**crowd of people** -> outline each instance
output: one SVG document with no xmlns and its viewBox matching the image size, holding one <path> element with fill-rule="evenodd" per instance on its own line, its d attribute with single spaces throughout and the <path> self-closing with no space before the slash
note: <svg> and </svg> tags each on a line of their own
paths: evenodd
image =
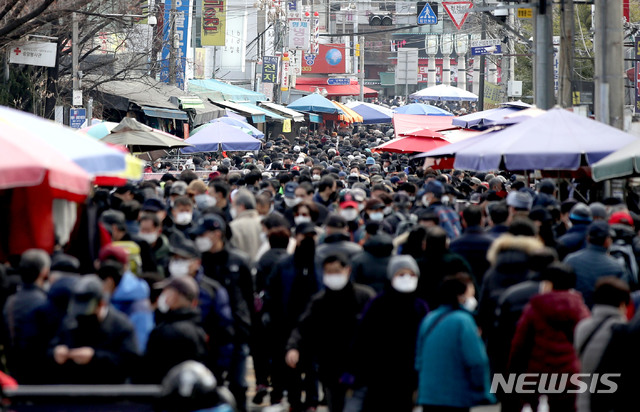
<svg viewBox="0 0 640 412">
<path fill-rule="evenodd" d="M 386 137 L 386 130 L 370 129 L 347 135 L 308 133 L 290 141 L 281 136 L 267 141 L 261 151 L 229 157 L 233 153 L 201 155 L 189 159 L 194 168 L 115 188 L 98 188 L 80 209 L 70 240 L 52 253 L 32 248 L 0 266 L 0 303 L 4 305 L 2 342 L 6 371 L 21 384 L 84 384 L 159 383 L 176 365 L 195 360 L 210 370 L 218 383 L 227 385 L 241 411 L 253 404 L 288 402 L 292 411 L 313 410 L 324 402 L 331 411 L 410 411 L 418 404 L 426 411 L 468 411 L 471 407 L 500 401 L 504 411 L 520 411 L 525 404 L 537 407 L 540 391 L 521 396 L 492 390 L 493 374 L 528 373 L 596 373 L 605 368 L 623 371 L 616 400 L 566 391 L 548 396 L 550 411 L 590 411 L 605 403 L 612 410 L 629 410 L 623 400 L 632 399 L 638 355 L 634 347 L 640 328 L 636 312 L 640 252 L 639 219 L 631 206 L 616 197 L 588 204 L 570 198 L 561 200 L 554 180 L 531 181 L 505 172 L 469 173 L 458 170 L 438 171 L 416 165 L 406 155 L 374 152 L 370 149 Z M 247 400 L 247 358 L 252 356 L 256 393 Z M 150 166 L 155 172 L 173 169 L 160 159 Z"/>
</svg>

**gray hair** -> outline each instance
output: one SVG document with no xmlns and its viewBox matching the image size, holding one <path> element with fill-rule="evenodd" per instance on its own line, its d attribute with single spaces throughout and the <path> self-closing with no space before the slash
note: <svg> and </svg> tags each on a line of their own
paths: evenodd
<svg viewBox="0 0 640 412">
<path fill-rule="evenodd" d="M 236 205 L 243 206 L 247 210 L 252 210 L 256 208 L 256 202 L 255 198 L 253 194 L 247 190 L 241 188 L 237 193 L 232 202 Z"/>
<path fill-rule="evenodd" d="M 26 283 L 31 283 L 35 282 L 42 271 L 49 271 L 51 264 L 51 259 L 47 252 L 41 249 L 27 249 L 21 256 L 19 267 L 23 281 Z"/>
</svg>

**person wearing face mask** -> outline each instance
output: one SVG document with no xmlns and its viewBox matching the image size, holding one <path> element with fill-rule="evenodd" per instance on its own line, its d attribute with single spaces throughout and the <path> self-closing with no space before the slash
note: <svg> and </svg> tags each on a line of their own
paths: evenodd
<svg viewBox="0 0 640 412">
<path fill-rule="evenodd" d="M 97 275 L 84 275 L 77 280 L 74 286 L 67 315 L 60 329 L 51 342 L 47 354 L 53 365 L 48 383 L 65 384 L 122 384 L 136 372 L 140 359 L 133 326 L 126 316 L 108 303 L 105 297 L 103 284 Z"/>
<path fill-rule="evenodd" d="M 421 192 L 422 193 L 421 200 L 423 207 L 422 211 L 426 210 L 433 212 L 438 216 L 440 225 L 447 233 L 448 237 L 452 240 L 456 239 L 462 232 L 462 228 L 458 214 L 450 207 L 443 204 L 442 199 L 445 189 L 442 183 L 433 179 L 426 184 Z M 416 214 L 420 214 L 421 210 L 418 210 Z"/>
<path fill-rule="evenodd" d="M 21 286 L 16 293 L 8 298 L 4 308 L 4 324 L 8 326 L 8 340 L 6 344 L 7 362 L 11 369 L 12 375 L 20 384 L 35 384 L 44 383 L 44 377 L 40 369 L 46 361 L 42 355 L 46 352 L 47 339 L 43 339 L 43 333 L 46 325 L 42 324 L 43 320 L 43 311 L 47 304 L 47 294 L 46 290 L 51 264 L 50 256 L 42 249 L 27 249 L 21 256 L 18 270 L 20 274 Z"/>
<path fill-rule="evenodd" d="M 317 406 L 317 386 L 313 379 L 311 359 L 294 371 L 286 365 L 285 360 L 287 342 L 300 316 L 304 312 L 311 297 L 322 288 L 321 268 L 315 263 L 316 233 L 314 224 L 307 222 L 296 226 L 295 234 L 297 245 L 294 254 L 283 258 L 275 265 L 266 285 L 264 300 L 264 312 L 263 319 L 269 338 L 266 343 L 269 347 L 272 363 L 271 379 L 273 389 L 270 396 L 272 404 L 277 404 L 282 400 L 283 392 L 288 390 L 288 401 L 294 411 L 304 410 L 303 405 L 307 408 Z M 306 404 L 302 405 L 301 392 L 305 384 Z M 302 380 L 301 373 L 306 373 L 306 382 Z"/>
<path fill-rule="evenodd" d="M 241 410 L 246 409 L 246 390 L 248 386 L 245 378 L 246 374 L 246 360 L 249 351 L 248 347 L 251 328 L 251 318 L 254 308 L 253 284 L 249 257 L 240 251 L 230 248 L 227 244 L 227 230 L 226 222 L 218 215 L 208 213 L 190 233 L 195 240 L 195 245 L 202 256 L 202 279 L 214 280 L 225 288 L 228 296 L 233 322 L 233 350 L 228 366 L 228 375 L 229 387 L 237 401 Z"/>
<path fill-rule="evenodd" d="M 159 384 L 171 368 L 185 361 L 190 360 L 206 363 L 207 359 L 207 337 L 205 331 L 200 325 L 200 314 L 197 301 L 199 294 L 199 289 L 195 279 L 188 277 L 172 277 L 158 284 L 157 287 L 163 289 L 157 300 L 156 325 L 149 337 L 147 348 L 143 359 L 144 381 L 148 383 Z"/>
<path fill-rule="evenodd" d="M 298 224 L 310 222 L 315 224 L 318 218 L 319 213 L 318 212 L 317 204 L 313 202 L 303 201 L 297 205 L 292 208 L 293 226 L 297 226 Z"/>
<path fill-rule="evenodd" d="M 362 247 L 351 240 L 348 222 L 340 215 L 333 214 L 328 217 L 325 227 L 325 237 L 321 244 L 317 247 L 316 252 L 317 263 L 320 264 L 327 256 L 338 253 L 344 254 L 350 260 L 356 255 L 362 252 Z"/>
<path fill-rule="evenodd" d="M 348 363 L 349 349 L 358 321 L 365 306 L 375 295 L 374 290 L 367 286 L 350 282 L 350 268 L 347 258 L 341 254 L 327 256 L 323 262 L 323 282 L 325 289 L 314 295 L 287 342 L 286 362 L 289 367 L 295 369 L 298 365 L 301 356 L 317 359 L 320 380 L 322 383 L 330 412 L 342 412 L 344 404 L 347 387 L 340 382 L 341 376 L 347 372 L 345 368 Z"/>
<path fill-rule="evenodd" d="M 330 209 L 330 210 L 337 197 L 337 186 L 336 182 L 334 178 L 330 176 L 324 176 L 319 182 L 318 186 L 318 190 L 313 199 L 315 202 L 320 204 Z"/>
<path fill-rule="evenodd" d="M 140 252 L 142 264 L 142 272 L 157 272 L 164 276 L 164 269 L 167 265 L 169 260 L 169 240 L 162 232 L 161 222 L 156 214 L 147 212 L 142 214 L 139 221 L 140 230 L 138 234 L 134 239 L 136 243 L 140 246 Z"/>
<path fill-rule="evenodd" d="M 380 230 L 384 218 L 384 214 L 383 210 L 385 206 L 381 200 L 377 198 L 371 198 L 365 203 L 363 212 L 362 212 L 364 223 L 356 232 L 353 239 L 362 245 L 366 239 L 369 232 L 376 234 Z"/>
<path fill-rule="evenodd" d="M 175 199 L 174 204 L 171 210 L 171 217 L 173 225 L 164 229 L 164 233 L 169 239 L 175 233 L 179 233 L 186 236 L 188 232 L 193 226 L 193 204 L 190 198 L 186 196 L 180 196 Z"/>
<path fill-rule="evenodd" d="M 417 297 L 415 293 L 420 273 L 417 263 L 411 256 L 401 255 L 392 257 L 387 268 L 388 283 L 384 291 L 375 298 L 368 306 L 357 329 L 351 356 L 353 363 L 350 368 L 355 379 L 352 385 L 357 393 L 364 394 L 362 411 L 413 411 L 413 394 L 417 387 L 417 375 L 414 368 L 415 346 L 419 325 L 428 312 L 426 303 Z"/>
<path fill-rule="evenodd" d="M 232 215 L 235 215 L 233 220 L 229 224 L 232 234 L 230 242 L 230 246 L 245 253 L 254 261 L 261 244 L 260 235 L 261 231 L 261 218 L 256 209 L 256 203 L 254 195 L 247 190 L 242 190 L 238 191 L 233 200 L 232 209 Z"/>
<path fill-rule="evenodd" d="M 311 202 L 315 203 L 318 211 L 318 217 L 312 220 L 318 225 L 322 225 L 325 221 L 329 213 L 329 209 L 325 206 L 317 202 L 313 201 L 314 189 L 311 183 L 307 182 L 302 182 L 295 188 L 294 193 L 295 197 L 303 200 L 301 201 Z"/>
<path fill-rule="evenodd" d="M 360 204 L 356 202 L 350 194 L 346 194 L 344 200 L 340 203 L 339 208 L 338 214 L 347 222 L 348 230 L 350 239 L 355 239 L 355 234 L 358 230 L 362 224 L 362 220 L 360 214 Z"/>
<path fill-rule="evenodd" d="M 495 402 L 495 397 L 490 392 L 490 371 L 488 358 L 476 324 L 471 313 L 477 304 L 474 297 L 475 291 L 471 277 L 464 272 L 445 278 L 440 288 L 440 307 L 429 314 L 421 323 L 416 346 L 415 367 L 419 374 L 418 401 L 425 412 L 446 410 L 455 411 L 469 411 L 471 407 Z"/>
</svg>

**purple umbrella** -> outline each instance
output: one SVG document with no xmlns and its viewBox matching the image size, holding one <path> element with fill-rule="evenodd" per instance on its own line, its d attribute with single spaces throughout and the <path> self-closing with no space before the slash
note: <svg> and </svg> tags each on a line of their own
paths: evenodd
<svg viewBox="0 0 640 412">
<path fill-rule="evenodd" d="M 496 108 L 457 117 L 453 120 L 452 125 L 466 128 L 475 127 L 487 127 L 496 122 L 503 120 L 507 116 L 523 109 L 524 108 L 508 107 L 502 107 L 500 108 Z"/>
<path fill-rule="evenodd" d="M 456 169 L 481 171 L 496 170 L 503 168 L 510 170 L 577 170 L 584 160 L 590 165 L 637 139 L 633 136 L 600 122 L 579 116 L 563 109 L 553 109 L 544 114 L 496 132 L 473 138 L 473 142 L 455 153 L 456 158 L 454 165 Z"/>
<path fill-rule="evenodd" d="M 194 130 L 194 133 L 184 142 L 192 145 L 192 147 L 184 148 L 181 153 L 211 152 L 220 150 L 229 151 L 246 151 L 259 150 L 261 146 L 261 142 L 238 128 L 221 122 L 205 124 Z"/>
<path fill-rule="evenodd" d="M 231 118 L 234 119 L 247 123 L 247 118 L 229 109 L 225 109 L 226 112 L 225 117 Z"/>
</svg>

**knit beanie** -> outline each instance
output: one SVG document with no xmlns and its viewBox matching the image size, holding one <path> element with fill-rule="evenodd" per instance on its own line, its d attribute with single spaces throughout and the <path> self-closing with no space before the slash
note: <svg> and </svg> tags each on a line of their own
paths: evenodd
<svg viewBox="0 0 640 412">
<path fill-rule="evenodd" d="M 387 272 L 388 278 L 391 279 L 395 273 L 399 270 L 404 269 L 409 269 L 418 276 L 420 275 L 420 271 L 417 263 L 414 258 L 408 255 L 399 255 L 391 258 L 391 259 L 388 265 Z"/>
</svg>

